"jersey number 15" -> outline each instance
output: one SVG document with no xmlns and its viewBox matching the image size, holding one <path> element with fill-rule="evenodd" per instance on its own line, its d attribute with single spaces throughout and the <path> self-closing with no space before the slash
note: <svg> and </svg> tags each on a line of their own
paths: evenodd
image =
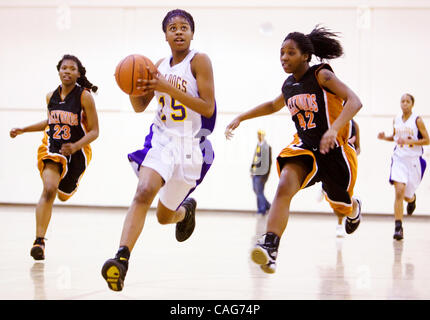
<svg viewBox="0 0 430 320">
<path fill-rule="evenodd" d="M 179 103 L 173 98 L 171 98 L 170 108 L 174 111 L 170 113 L 170 116 L 173 121 L 183 121 L 187 118 L 186 108 L 185 106 Z M 162 96 L 159 98 L 159 102 L 162 108 L 162 120 L 165 120 L 165 116 L 163 110 L 165 106 L 165 98 L 166 97 Z"/>
</svg>

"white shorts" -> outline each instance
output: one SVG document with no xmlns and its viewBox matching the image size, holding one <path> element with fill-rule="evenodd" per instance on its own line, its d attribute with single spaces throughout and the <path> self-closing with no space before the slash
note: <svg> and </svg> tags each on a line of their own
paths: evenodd
<svg viewBox="0 0 430 320">
<path fill-rule="evenodd" d="M 185 199 L 196 187 L 203 179 L 212 164 L 213 157 L 206 157 L 211 152 L 213 156 L 213 151 L 209 140 L 204 139 L 202 143 L 201 139 L 187 138 L 167 134 L 153 124 L 150 129 L 150 132 L 145 139 L 144 148 L 136 151 L 128 155 L 131 164 L 137 176 L 141 166 L 147 167 L 156 171 L 163 179 L 165 183 L 159 193 L 159 198 L 163 205 L 174 212 Z"/>
<path fill-rule="evenodd" d="M 402 158 L 396 155 L 392 155 L 392 160 L 389 180 L 392 185 L 395 182 L 403 183 L 406 185 L 405 194 L 405 198 L 413 198 L 414 195 L 422 179 L 426 166 L 425 160 L 421 157 L 404 157 Z"/>
</svg>

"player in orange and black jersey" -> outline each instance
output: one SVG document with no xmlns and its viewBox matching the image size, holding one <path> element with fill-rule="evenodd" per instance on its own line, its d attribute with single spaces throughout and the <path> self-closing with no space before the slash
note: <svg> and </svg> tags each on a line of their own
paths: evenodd
<svg viewBox="0 0 430 320">
<path fill-rule="evenodd" d="M 280 179 L 274 200 L 269 211 L 266 234 L 258 241 L 251 254 L 252 260 L 261 266 L 262 270 L 268 273 L 275 273 L 277 252 L 281 237 L 287 225 L 291 200 L 299 190 L 321 181 L 325 195 L 336 215 L 347 217 L 345 227 L 347 234 L 354 232 L 359 225 L 361 205 L 359 201 L 352 197 L 357 173 L 357 159 L 355 150 L 348 142 L 351 132 L 350 122 L 362 105 L 357 95 L 335 76 L 331 67 L 324 63 L 312 66 L 309 65 L 312 55 L 324 59 L 331 59 L 339 57 L 343 54 L 343 49 L 335 34 L 322 27 L 316 27 L 308 36 L 298 32 L 289 33 L 281 45 L 280 56 L 281 63 L 285 72 L 291 74 L 283 84 L 281 94 L 273 100 L 264 103 L 236 117 L 226 128 L 226 137 L 231 139 L 233 130 L 237 128 L 242 121 L 274 113 L 287 105 L 297 130 L 292 143 L 282 150 L 277 159 L 277 165 Z"/>
<path fill-rule="evenodd" d="M 38 167 L 43 183 L 43 191 L 36 208 L 36 239 L 31 250 L 31 254 L 35 260 L 44 260 L 45 236 L 51 216 L 53 203 L 57 194 L 60 200 L 65 201 L 71 197 L 76 191 L 80 180 L 91 159 L 91 150 L 90 143 L 98 137 L 98 119 L 94 100 L 89 90 L 96 92 L 97 88 L 90 83 L 85 75 L 86 71 L 79 59 L 71 55 L 64 55 L 57 65 L 57 69 L 59 73 L 61 84 L 57 89 L 49 93 L 46 98 L 48 111 L 46 119 L 38 123 L 22 128 L 15 128 L 10 131 L 10 136 L 13 138 L 20 134 L 27 132 L 44 131 L 42 143 L 38 150 Z"/>
<path fill-rule="evenodd" d="M 82 94 L 85 89 L 79 85 L 75 85 L 71 92 L 67 94 L 64 99 L 61 97 L 62 89 L 61 84 L 57 89 L 53 91 L 48 103 L 48 126 L 45 131 L 49 139 L 46 146 L 49 153 L 53 153 L 60 154 L 60 151 L 63 144 L 69 143 L 73 143 L 81 139 L 85 134 L 85 126 L 84 119 L 81 119 L 83 112 L 81 104 Z"/>
</svg>

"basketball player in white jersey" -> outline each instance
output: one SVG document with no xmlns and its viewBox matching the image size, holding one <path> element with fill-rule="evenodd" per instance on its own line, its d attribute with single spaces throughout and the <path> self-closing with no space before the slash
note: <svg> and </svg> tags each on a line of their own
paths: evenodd
<svg viewBox="0 0 430 320">
<path fill-rule="evenodd" d="M 411 111 L 414 105 L 414 97 L 409 94 L 404 94 L 401 98 L 401 105 L 402 113 L 395 118 L 393 124 L 394 129 L 392 136 L 385 136 L 384 132 L 378 133 L 378 138 L 387 141 L 394 141 L 396 145 L 393 152 L 389 182 L 395 186 L 395 201 L 394 205 L 395 227 L 393 238 L 397 240 L 403 240 L 403 235 L 402 219 L 403 217 L 403 201 L 407 201 L 407 212 L 410 216 L 415 209 L 416 203 L 416 197 L 415 192 L 421 182 L 426 166 L 426 161 L 422 158 L 423 150 L 423 145 L 428 145 L 430 141 L 428 133 L 421 117 Z"/>
<path fill-rule="evenodd" d="M 192 16 L 185 11 L 177 9 L 169 12 L 163 20 L 162 27 L 167 41 L 171 49 L 172 55 L 155 63 L 159 73 L 153 74 L 153 80 L 140 80 L 141 96 L 130 96 L 131 104 L 136 112 L 144 111 L 154 96 L 158 104 L 157 113 L 146 137 L 143 148 L 128 155 L 129 160 L 138 177 L 138 186 L 124 223 L 119 249 L 114 259 L 107 260 L 102 269 L 102 274 L 111 290 L 121 291 L 127 270 L 130 254 L 143 228 L 147 212 L 156 195 L 159 195 L 156 215 L 160 224 L 176 224 L 176 239 L 181 242 L 189 238 L 194 230 L 196 201 L 188 197 L 201 182 L 212 164 L 214 156 L 211 144 L 207 137 L 214 129 L 216 114 L 213 73 L 211 62 L 207 55 L 190 49 L 190 44 L 194 34 L 194 22 Z"/>
</svg>

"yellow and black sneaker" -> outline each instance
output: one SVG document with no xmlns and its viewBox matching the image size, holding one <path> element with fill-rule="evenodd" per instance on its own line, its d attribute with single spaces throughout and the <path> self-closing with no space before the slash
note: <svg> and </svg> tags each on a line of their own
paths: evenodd
<svg viewBox="0 0 430 320">
<path fill-rule="evenodd" d="M 45 258 L 44 252 L 45 250 L 45 238 L 41 237 L 37 237 L 33 244 L 33 246 L 30 253 L 34 260 L 44 260 Z"/>
<path fill-rule="evenodd" d="M 264 272 L 272 274 L 276 272 L 276 259 L 278 254 L 278 250 L 280 239 L 277 235 L 271 232 L 268 232 L 258 239 L 256 244 L 251 251 L 251 258 L 253 262 L 260 266 L 260 267 Z"/>
<path fill-rule="evenodd" d="M 196 201 L 192 198 L 188 198 L 183 201 L 182 206 L 185 208 L 186 212 L 184 219 L 176 224 L 176 237 L 177 241 L 182 242 L 188 239 L 192 234 L 194 230 L 195 226 L 195 219 Z"/>
<path fill-rule="evenodd" d="M 121 247 L 116 255 L 114 259 L 110 259 L 105 262 L 102 268 L 101 272 L 103 277 L 106 281 L 110 289 L 114 291 L 120 291 L 123 289 L 125 277 L 128 269 L 128 261 L 130 253 L 127 247 Z"/>
</svg>

